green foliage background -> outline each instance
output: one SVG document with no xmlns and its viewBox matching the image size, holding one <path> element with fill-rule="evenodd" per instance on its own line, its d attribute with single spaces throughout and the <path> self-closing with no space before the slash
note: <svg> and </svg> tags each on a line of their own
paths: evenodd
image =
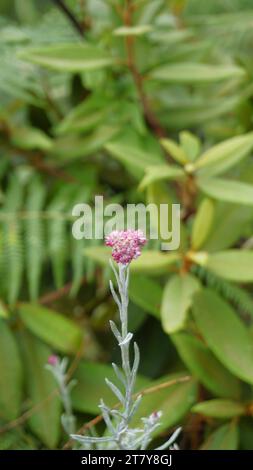
<svg viewBox="0 0 253 470">
<path fill-rule="evenodd" d="M 252 287 L 253 275 L 253 167 L 252 160 L 253 138 L 252 32 L 253 10 L 250 0 L 217 0 L 210 2 L 190 0 L 72 0 L 60 1 L 2 0 L 0 11 L 0 270 L 0 449 L 62 448 L 67 439 L 62 431 L 60 421 L 61 408 L 53 379 L 43 366 L 52 352 L 70 356 L 70 374 L 78 378 L 73 393 L 73 405 L 81 425 L 98 414 L 97 404 L 101 396 L 113 405 L 113 399 L 106 388 L 103 377 L 111 375 L 110 360 L 118 360 L 107 322 L 118 314 L 108 291 L 108 253 L 99 241 L 74 241 L 71 231 L 73 205 L 78 202 L 93 204 L 95 194 L 102 194 L 107 202 L 181 203 L 181 243 L 178 252 L 159 252 L 160 243 L 150 242 L 140 259 L 133 263 L 130 290 L 130 323 L 141 349 L 142 361 L 137 389 L 158 388 L 144 398 L 139 417 L 155 410 L 163 410 L 162 425 L 156 438 L 168 433 L 180 423 L 183 427 L 181 447 L 188 449 L 253 449 L 253 336 L 252 332 L 253 312 Z"/>
</svg>

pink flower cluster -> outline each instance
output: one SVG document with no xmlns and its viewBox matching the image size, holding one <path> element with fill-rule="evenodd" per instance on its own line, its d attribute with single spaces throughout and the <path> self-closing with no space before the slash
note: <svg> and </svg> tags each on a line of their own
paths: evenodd
<svg viewBox="0 0 253 470">
<path fill-rule="evenodd" d="M 105 242 L 106 245 L 112 247 L 112 256 L 115 261 L 119 264 L 127 265 L 134 259 L 138 258 L 141 253 L 141 248 L 145 245 L 147 241 L 142 231 L 140 230 L 134 230 L 118 231 L 116 230 L 106 237 Z"/>
</svg>

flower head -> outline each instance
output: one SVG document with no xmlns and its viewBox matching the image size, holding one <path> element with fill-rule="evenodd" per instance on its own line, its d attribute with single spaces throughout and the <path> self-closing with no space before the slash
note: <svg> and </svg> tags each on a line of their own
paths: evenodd
<svg viewBox="0 0 253 470">
<path fill-rule="evenodd" d="M 142 231 L 140 230 L 132 230 L 131 229 L 124 231 L 118 231 L 116 230 L 106 237 L 105 242 L 106 245 L 112 247 L 112 256 L 115 261 L 119 264 L 127 265 L 134 259 L 138 258 L 141 253 L 141 248 L 145 245 L 147 241 Z"/>
<path fill-rule="evenodd" d="M 49 365 L 54 366 L 56 366 L 57 365 L 59 360 L 58 356 L 57 356 L 53 354 L 49 356 L 47 361 Z"/>
</svg>

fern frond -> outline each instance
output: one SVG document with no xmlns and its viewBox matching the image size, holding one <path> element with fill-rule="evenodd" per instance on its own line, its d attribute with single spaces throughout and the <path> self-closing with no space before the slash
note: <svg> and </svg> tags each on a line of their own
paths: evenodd
<svg viewBox="0 0 253 470">
<path fill-rule="evenodd" d="M 30 297 L 33 301 L 37 299 L 44 255 L 44 242 L 43 223 L 39 213 L 42 211 L 45 199 L 46 193 L 45 187 L 38 178 L 34 178 L 29 185 L 27 197 L 26 208 L 28 213 L 25 222 L 26 262 L 26 264 L 28 283 Z"/>
<path fill-rule="evenodd" d="M 70 203 L 70 193 L 72 190 L 72 186 L 58 191 L 57 195 L 51 202 L 47 210 L 49 216 L 48 225 L 48 250 L 52 265 L 55 284 L 58 289 L 64 284 L 67 260 L 69 256 L 69 242 L 67 228 L 66 211 L 68 211 Z"/>
<path fill-rule="evenodd" d="M 8 304 L 13 305 L 18 297 L 22 282 L 23 266 L 23 255 L 22 230 L 22 226 L 21 222 L 18 218 L 18 211 L 21 207 L 23 200 L 23 196 L 24 188 L 22 183 L 15 173 L 11 178 L 6 196 L 5 203 L 2 213 L 6 216 L 6 222 L 4 223 L 3 238 L 4 256 L 5 260 L 6 278 Z"/>
<path fill-rule="evenodd" d="M 75 296 L 77 293 L 81 285 L 82 279 L 84 275 L 84 257 L 83 255 L 85 244 L 84 240 L 75 240 L 73 237 L 71 245 L 71 256 L 73 276 L 72 279 L 72 285 L 70 293 L 71 296 Z"/>
</svg>

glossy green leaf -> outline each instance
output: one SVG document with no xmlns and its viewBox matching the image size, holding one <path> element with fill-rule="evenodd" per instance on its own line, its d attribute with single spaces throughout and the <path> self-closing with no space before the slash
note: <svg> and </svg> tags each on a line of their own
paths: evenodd
<svg viewBox="0 0 253 470">
<path fill-rule="evenodd" d="M 170 165 L 158 165 L 156 166 L 151 166 L 146 168 L 146 173 L 144 177 L 139 186 L 141 190 L 145 189 L 147 186 L 157 181 L 166 180 L 176 180 L 184 178 L 185 174 L 183 170 L 178 167 Z"/>
<path fill-rule="evenodd" d="M 176 30 L 169 31 L 165 30 L 160 31 L 158 30 L 154 31 L 150 36 L 153 41 L 155 42 L 164 43 L 169 45 L 173 45 L 179 43 L 180 43 L 185 40 L 192 38 L 194 36 L 194 32 L 192 30 L 188 29 L 180 30 L 176 29 Z"/>
<path fill-rule="evenodd" d="M 105 148 L 107 152 L 122 163 L 128 166 L 129 165 L 134 168 L 138 169 L 142 174 L 146 168 L 150 166 L 158 164 L 162 162 L 162 157 L 158 154 L 153 154 L 146 151 L 140 148 L 129 145 L 124 144 L 121 142 L 114 141 L 116 142 L 111 142 L 105 145 Z"/>
<path fill-rule="evenodd" d="M 183 63 L 163 65 L 151 71 L 149 75 L 149 79 L 168 82 L 166 83 L 198 84 L 202 84 L 231 79 L 241 79 L 245 77 L 245 72 L 242 68 L 235 66 L 219 66 L 186 62 Z"/>
<path fill-rule="evenodd" d="M 197 251 L 203 245 L 205 241 L 208 236 L 211 229 L 214 217 L 214 204 L 212 200 L 205 198 L 201 203 L 199 207 L 196 215 L 194 221 L 192 229 L 192 248 Z"/>
<path fill-rule="evenodd" d="M 236 423 L 232 421 L 231 423 L 223 425 L 217 429 L 211 434 L 209 436 L 199 449 L 201 450 L 237 450 L 239 443 L 239 435 L 238 428 Z"/>
<path fill-rule="evenodd" d="M 201 169 L 208 177 L 221 174 L 229 169 L 238 163 L 249 154 L 250 151 L 253 147 L 253 132 L 240 136 L 234 137 L 214 146 L 210 149 L 203 153 L 197 161 L 195 165 L 197 169 Z"/>
<path fill-rule="evenodd" d="M 209 289 L 205 289 L 194 296 L 193 311 L 194 317 L 198 327 L 206 342 L 212 351 L 217 357 L 230 371 L 243 380 L 249 383 L 253 384 L 253 371 L 252 367 L 253 355 L 253 343 L 250 334 L 246 327 L 231 307 L 215 293 Z"/>
<path fill-rule="evenodd" d="M 101 149 L 104 145 L 118 134 L 121 128 L 115 126 L 109 125 L 102 125 L 98 127 L 90 134 L 82 136 L 83 135 L 76 135 L 72 133 L 68 135 L 61 136 L 55 139 L 53 147 L 51 151 L 54 156 L 60 163 L 64 162 L 68 162 L 91 155 Z"/>
<path fill-rule="evenodd" d="M 172 265 L 179 261 L 179 254 L 175 252 L 167 253 L 166 254 L 161 252 L 145 250 L 142 254 L 138 259 L 132 261 L 131 268 L 132 272 L 156 274 L 160 274 L 169 272 Z"/>
<path fill-rule="evenodd" d="M 149 208 L 150 225 L 151 229 L 155 231 L 161 241 L 170 243 L 172 239 L 172 230 L 175 225 L 173 225 L 172 220 L 174 214 L 172 205 L 178 203 L 178 202 L 174 185 L 168 185 L 166 181 L 160 181 L 148 185 L 146 192 L 146 203 Z M 186 228 L 183 224 L 179 224 L 180 236 L 179 242 L 181 247 L 185 246 L 186 238 Z"/>
<path fill-rule="evenodd" d="M 73 321 L 54 311 L 36 304 L 31 304 L 21 303 L 18 310 L 22 320 L 28 329 L 33 333 L 56 349 L 64 353 L 73 353 L 79 350 L 82 342 L 82 331 Z"/>
<path fill-rule="evenodd" d="M 31 416 L 28 421 L 31 429 L 48 448 L 55 449 L 60 438 L 61 428 L 60 418 L 61 414 L 61 407 L 60 400 L 56 393 L 57 387 L 55 380 L 48 370 L 45 369 L 48 358 L 52 352 L 46 345 L 28 333 L 23 332 L 21 338 L 21 343 L 23 355 L 25 362 L 27 396 L 29 400 L 30 408 L 36 407 L 36 411 Z"/>
<path fill-rule="evenodd" d="M 215 216 L 210 233 L 204 245 L 206 250 L 211 252 L 223 250 L 235 245 L 236 242 L 242 237 L 246 227 L 252 219 L 252 208 L 249 206 L 240 206 L 237 204 L 229 204 L 219 202 L 215 208 Z"/>
<path fill-rule="evenodd" d="M 237 181 L 223 179 L 219 178 L 199 177 L 197 180 L 197 184 L 200 190 L 209 196 L 215 199 L 227 202 L 247 205 L 252 207 L 253 203 L 253 185 Z"/>
<path fill-rule="evenodd" d="M 153 275 L 165 273 L 170 271 L 170 267 L 180 260 L 180 255 L 174 252 L 165 254 L 161 252 L 157 251 L 153 251 L 145 250 L 142 254 L 138 259 L 132 261 L 130 269 L 134 273 L 149 273 Z M 93 260 L 104 266 L 108 265 L 111 253 L 111 250 L 106 247 L 100 246 L 102 247 L 89 247 L 84 250 L 84 255 Z"/>
<path fill-rule="evenodd" d="M 56 130 L 56 134 L 59 135 L 69 134 L 73 133 L 73 134 L 77 133 L 86 132 L 96 128 L 103 120 L 106 116 L 106 111 L 103 109 L 97 111 L 89 112 L 81 114 L 82 113 L 77 111 L 74 113 L 69 113 L 63 121 L 57 126 Z"/>
<path fill-rule="evenodd" d="M 54 131 L 57 135 L 74 134 L 91 131 L 97 127 L 110 116 L 118 109 L 118 103 L 114 103 L 100 92 L 94 92 L 87 97 L 80 103 L 69 111 L 60 122 L 56 124 Z"/>
<path fill-rule="evenodd" d="M 13 145 L 25 150 L 38 150 L 49 151 L 51 148 L 53 143 L 52 139 L 47 136 L 42 130 L 30 127 L 24 128 L 20 127 L 12 131 L 11 138 Z"/>
<path fill-rule="evenodd" d="M 0 397 L 0 416 L 8 420 L 12 420 L 18 417 L 20 411 L 22 395 L 23 381 L 23 371 L 20 356 L 14 335 L 5 321 L 1 319 L 0 322 Z"/>
<path fill-rule="evenodd" d="M 178 275 L 173 276 L 167 283 L 164 290 L 163 295 L 161 309 L 161 317 L 164 330 L 168 333 L 173 333 L 183 328 L 187 319 L 187 314 L 192 304 L 193 294 L 201 287 L 198 281 L 194 276 L 187 274 L 182 276 Z"/>
<path fill-rule="evenodd" d="M 241 392 L 239 380 L 228 371 L 201 340 L 196 337 L 190 335 L 187 333 L 182 332 L 171 335 L 171 338 L 175 345 L 180 356 L 187 367 L 196 378 L 211 392 L 218 397 L 239 399 Z"/>
<path fill-rule="evenodd" d="M 160 308 L 162 297 L 162 288 L 159 283 L 145 276 L 141 275 L 132 275 L 130 279 L 129 292 L 129 296 L 131 300 L 145 311 L 153 315 L 158 318 L 160 317 Z"/>
<path fill-rule="evenodd" d="M 103 68 L 113 64 L 114 60 L 110 57 L 108 53 L 96 47 L 87 45 L 82 43 L 72 43 L 68 44 L 56 44 L 38 48 L 29 48 L 18 55 L 23 59 L 31 62 L 51 69 L 73 73 Z"/>
<path fill-rule="evenodd" d="M 180 139 L 180 143 L 182 148 L 184 152 L 187 156 L 189 161 L 195 161 L 199 154 L 200 153 L 201 145 L 199 138 L 187 131 L 181 131 L 179 135 Z"/>
<path fill-rule="evenodd" d="M 206 401 L 194 405 L 191 412 L 202 414 L 205 416 L 222 419 L 228 419 L 244 415 L 246 414 L 246 406 L 238 402 L 230 400 L 224 399 L 214 399 Z"/>
<path fill-rule="evenodd" d="M 208 257 L 205 266 L 216 274 L 224 278 L 232 281 L 245 282 L 253 282 L 253 251 L 247 250 L 243 250 L 235 249 L 233 250 L 228 250 L 211 254 Z"/>
<path fill-rule="evenodd" d="M 172 157 L 179 163 L 184 166 L 187 162 L 187 156 L 183 148 L 182 148 L 174 141 L 170 139 L 166 138 L 161 140 L 161 143 L 164 148 L 168 153 Z"/>
<path fill-rule="evenodd" d="M 221 116 L 226 115 L 232 111 L 234 111 L 243 99 L 239 94 L 238 95 L 221 98 L 213 98 L 206 106 L 206 99 L 188 99 L 186 103 L 180 99 L 168 104 L 168 109 L 165 117 L 165 121 L 168 127 L 172 129 L 181 130 L 187 128 L 191 128 L 194 126 L 202 126 L 217 119 L 218 120 Z"/>
</svg>

